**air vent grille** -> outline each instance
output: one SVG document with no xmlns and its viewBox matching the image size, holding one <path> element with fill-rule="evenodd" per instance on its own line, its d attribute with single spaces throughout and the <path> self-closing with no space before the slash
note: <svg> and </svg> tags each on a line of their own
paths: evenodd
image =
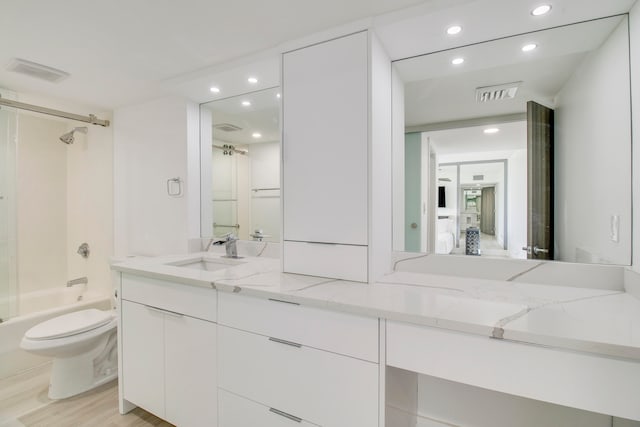
<svg viewBox="0 0 640 427">
<path fill-rule="evenodd" d="M 522 82 L 514 82 L 499 85 L 480 87 L 476 88 L 476 101 L 480 103 L 503 100 L 515 98 L 517 92 Z"/>
<path fill-rule="evenodd" d="M 227 123 L 222 123 L 220 124 L 214 125 L 214 129 L 221 130 L 226 132 L 230 132 L 239 131 L 243 129 L 235 125 Z"/>
<path fill-rule="evenodd" d="M 17 58 L 15 58 L 9 65 L 7 68 L 10 71 L 19 73 L 50 82 L 57 83 L 65 79 L 71 75 L 64 71 L 29 61 Z"/>
<path fill-rule="evenodd" d="M 483 181 L 484 179 L 484 175 L 473 175 L 473 180 L 476 181 Z"/>
</svg>

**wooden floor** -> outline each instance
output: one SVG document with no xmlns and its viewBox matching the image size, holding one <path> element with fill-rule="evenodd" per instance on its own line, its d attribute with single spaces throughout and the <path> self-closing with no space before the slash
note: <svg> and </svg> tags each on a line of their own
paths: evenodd
<svg viewBox="0 0 640 427">
<path fill-rule="evenodd" d="M 51 366 L 47 364 L 18 375 L 0 380 L 0 427 L 81 427 L 152 426 L 171 427 L 172 425 L 139 408 L 125 415 L 120 415 L 118 411 L 117 388 L 117 381 L 113 381 L 98 388 L 68 399 L 53 401 L 47 398 L 48 382 Z"/>
</svg>

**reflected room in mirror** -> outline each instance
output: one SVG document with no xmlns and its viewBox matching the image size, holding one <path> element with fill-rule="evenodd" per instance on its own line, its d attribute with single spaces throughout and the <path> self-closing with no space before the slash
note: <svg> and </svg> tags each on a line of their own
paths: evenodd
<svg viewBox="0 0 640 427">
<path fill-rule="evenodd" d="M 394 212 L 394 250 L 446 254 L 464 254 L 469 229 L 480 235 L 479 256 L 546 259 L 574 262 L 630 265 L 631 259 L 631 116 L 628 31 L 628 17 L 621 15 L 519 35 L 397 61 L 393 63 L 395 84 L 403 93 L 394 95 L 394 118 L 404 109 L 404 136 L 394 135 L 394 154 L 405 162 L 396 161 L 394 168 L 394 201 L 405 209 Z"/>
<path fill-rule="evenodd" d="M 263 90 L 201 104 L 201 223 L 202 237 L 222 237 L 231 233 L 244 240 L 276 242 L 280 241 L 280 129 L 279 125 L 280 105 L 279 87 Z"/>
</svg>

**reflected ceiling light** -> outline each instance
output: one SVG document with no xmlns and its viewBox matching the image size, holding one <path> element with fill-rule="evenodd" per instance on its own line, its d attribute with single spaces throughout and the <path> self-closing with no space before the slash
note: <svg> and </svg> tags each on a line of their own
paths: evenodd
<svg viewBox="0 0 640 427">
<path fill-rule="evenodd" d="M 254 77 L 250 77 L 246 80 L 251 84 L 256 84 L 258 81 L 258 79 Z"/>
<path fill-rule="evenodd" d="M 250 106 L 251 106 L 251 102 L 249 101 L 245 101 L 247 100 L 243 101 L 242 100 L 242 105 L 247 107 Z"/>
<path fill-rule="evenodd" d="M 446 31 L 448 35 L 454 35 L 458 34 L 462 31 L 462 27 L 458 25 L 454 25 L 449 27 L 448 27 Z"/>
<path fill-rule="evenodd" d="M 213 93 L 219 93 L 220 91 L 221 90 L 217 87 L 214 86 L 210 88 L 210 91 Z"/>
<path fill-rule="evenodd" d="M 552 9 L 552 5 L 544 4 L 546 5 L 541 5 L 535 8 L 530 13 L 534 16 L 539 16 L 547 14 Z"/>
<path fill-rule="evenodd" d="M 494 134 L 499 132 L 499 129 L 497 128 L 488 128 L 483 130 L 483 132 L 486 134 Z"/>
<path fill-rule="evenodd" d="M 254 132 L 252 135 L 253 138 L 260 138 L 262 137 L 261 133 L 257 132 Z"/>
<path fill-rule="evenodd" d="M 535 50 L 537 48 L 537 44 L 533 43 L 532 43 L 524 45 L 522 48 L 521 48 L 523 52 L 527 52 Z"/>
<path fill-rule="evenodd" d="M 277 98 L 281 98 L 281 94 L 279 93 L 277 93 L 276 96 Z"/>
<path fill-rule="evenodd" d="M 464 58 L 459 57 L 452 60 L 451 63 L 454 65 L 459 65 L 463 63 L 464 63 Z"/>
</svg>

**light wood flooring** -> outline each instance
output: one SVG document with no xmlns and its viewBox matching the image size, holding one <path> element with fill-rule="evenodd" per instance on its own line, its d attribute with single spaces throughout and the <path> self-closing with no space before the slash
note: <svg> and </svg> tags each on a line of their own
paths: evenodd
<svg viewBox="0 0 640 427">
<path fill-rule="evenodd" d="M 150 426 L 171 427 L 172 425 L 139 408 L 125 415 L 120 415 L 118 411 L 117 388 L 117 381 L 113 381 L 98 388 L 68 399 L 53 401 L 47 397 L 48 385 L 50 370 L 50 363 L 14 376 L 0 380 L 0 427 L 112 427 L 129 426 L 134 427 Z"/>
</svg>

